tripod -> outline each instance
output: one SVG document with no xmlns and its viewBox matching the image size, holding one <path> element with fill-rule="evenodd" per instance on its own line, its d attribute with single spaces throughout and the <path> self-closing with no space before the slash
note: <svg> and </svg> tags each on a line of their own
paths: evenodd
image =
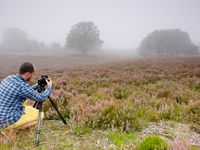
<svg viewBox="0 0 200 150">
<path fill-rule="evenodd" d="M 33 107 L 38 109 L 39 110 L 38 123 L 36 131 L 36 146 L 38 146 L 40 142 L 40 131 L 42 119 L 43 103 L 45 102 L 40 102 L 36 101 L 33 106 Z M 61 114 L 58 109 L 56 105 L 50 97 L 49 95 L 48 98 L 50 101 L 52 105 L 56 111 L 63 122 L 65 124 L 67 124 L 65 119 Z M 36 88 L 39 93 L 43 92 L 44 90 L 45 92 L 45 87 L 37 85 L 39 86 Z"/>
</svg>

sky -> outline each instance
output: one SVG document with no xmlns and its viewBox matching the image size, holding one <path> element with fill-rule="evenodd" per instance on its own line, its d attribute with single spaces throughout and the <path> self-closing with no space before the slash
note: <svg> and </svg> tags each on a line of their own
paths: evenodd
<svg viewBox="0 0 200 150">
<path fill-rule="evenodd" d="M 0 0 L 0 42 L 2 39 L 1 34 L 6 29 L 15 27 L 24 30 L 28 33 L 29 37 L 38 41 L 42 41 L 49 45 L 52 42 L 59 42 L 62 46 L 65 44 L 67 35 L 70 31 L 72 26 L 82 21 L 93 21 L 100 31 L 100 37 L 104 42 L 104 48 L 120 48 L 129 49 L 136 48 L 145 36 L 155 30 L 160 29 L 171 29 L 178 28 L 189 33 L 192 42 L 196 43 L 200 42 L 200 0 Z"/>
</svg>

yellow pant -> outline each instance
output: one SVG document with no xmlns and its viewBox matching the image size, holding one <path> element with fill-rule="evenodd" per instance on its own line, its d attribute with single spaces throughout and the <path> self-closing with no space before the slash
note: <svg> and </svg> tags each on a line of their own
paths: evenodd
<svg viewBox="0 0 200 150">
<path fill-rule="evenodd" d="M 31 106 L 25 106 L 25 110 L 24 113 L 19 120 L 15 123 L 7 127 L 6 129 L 12 129 L 20 127 L 26 124 L 31 122 L 36 121 L 38 120 L 39 110 L 35 108 L 34 108 Z M 42 111 L 42 118 L 44 118 L 44 114 Z"/>
</svg>

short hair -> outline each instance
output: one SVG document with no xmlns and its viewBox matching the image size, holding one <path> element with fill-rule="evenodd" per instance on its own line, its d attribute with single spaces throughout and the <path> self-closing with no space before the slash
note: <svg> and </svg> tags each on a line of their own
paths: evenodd
<svg viewBox="0 0 200 150">
<path fill-rule="evenodd" d="M 19 74 L 22 75 L 28 72 L 33 73 L 34 71 L 34 67 L 32 63 L 28 62 L 25 62 L 20 66 L 19 70 Z"/>
</svg>

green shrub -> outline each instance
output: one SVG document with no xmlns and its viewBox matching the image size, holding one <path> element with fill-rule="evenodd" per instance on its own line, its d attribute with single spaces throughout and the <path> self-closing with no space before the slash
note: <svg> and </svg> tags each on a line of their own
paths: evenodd
<svg viewBox="0 0 200 150">
<path fill-rule="evenodd" d="M 157 136 L 147 136 L 149 137 L 145 138 L 145 140 L 138 145 L 137 150 L 167 150 L 168 148 L 168 146 L 166 142 L 159 137 Z"/>
</svg>

